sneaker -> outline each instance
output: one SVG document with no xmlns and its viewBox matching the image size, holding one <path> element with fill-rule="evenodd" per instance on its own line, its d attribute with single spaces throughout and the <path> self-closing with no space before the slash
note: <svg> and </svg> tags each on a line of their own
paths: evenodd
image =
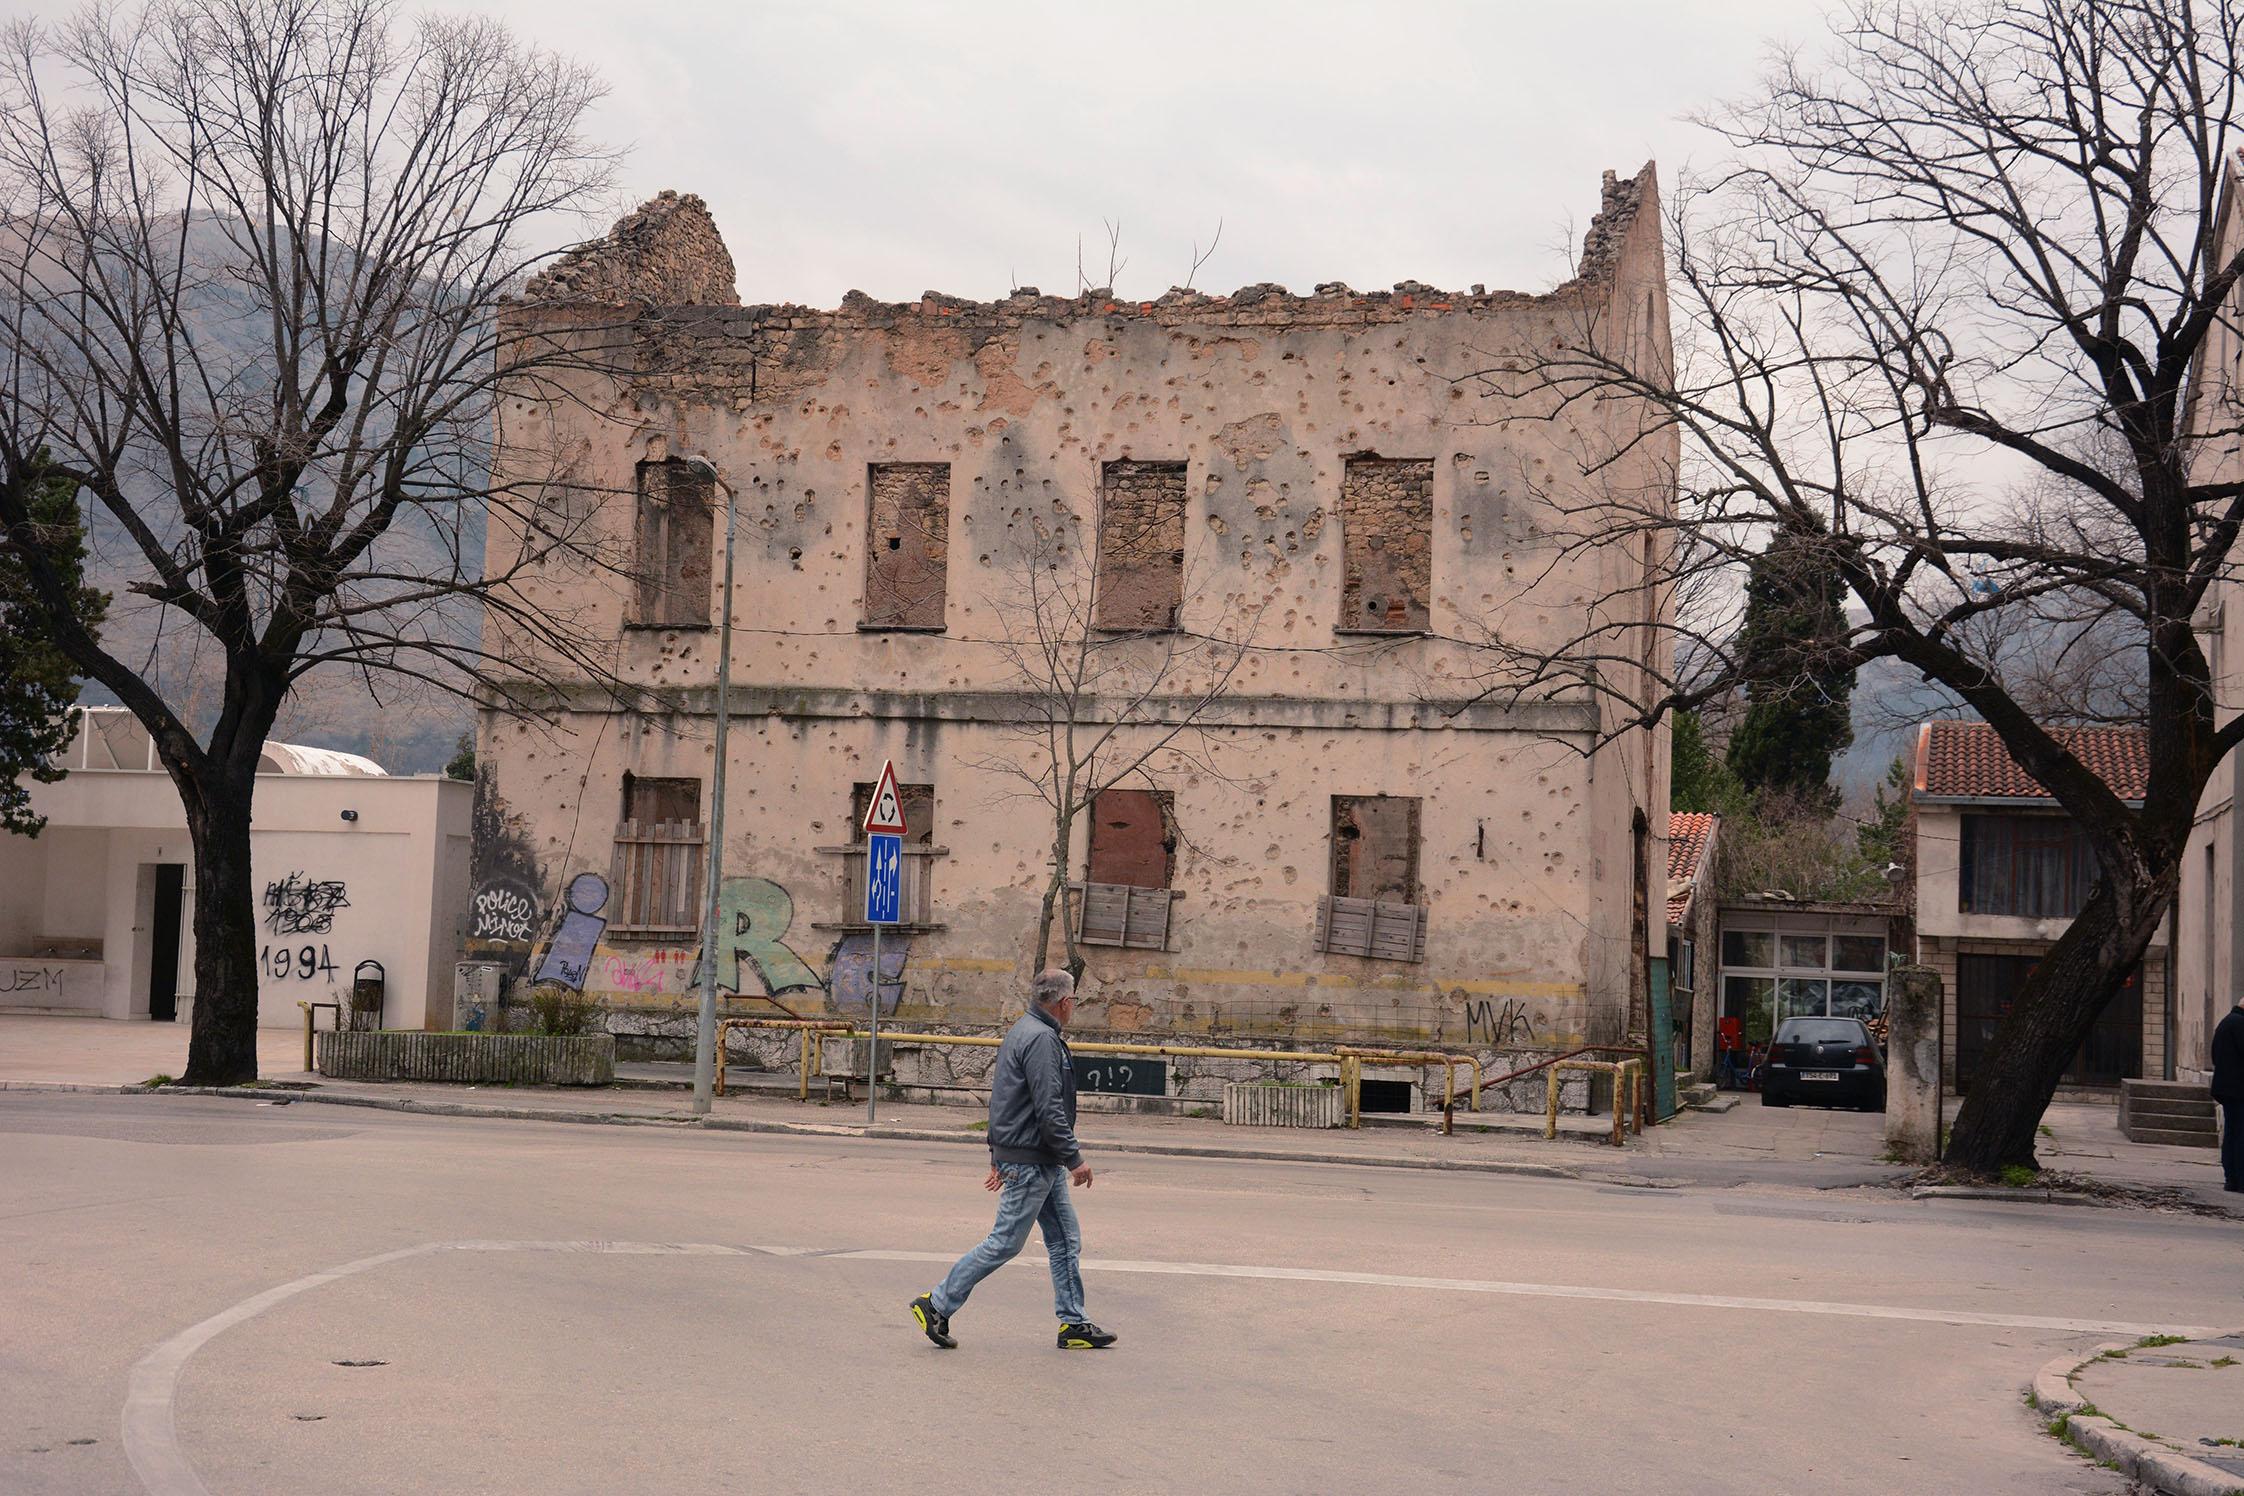
<svg viewBox="0 0 2244 1496">
<path fill-rule="evenodd" d="M 940 1348 L 955 1349 L 958 1343 L 949 1332 L 948 1316 L 938 1313 L 934 1307 L 931 1295 L 923 1294 L 911 1302 L 910 1307 L 912 1314 L 928 1338 Z"/>
<path fill-rule="evenodd" d="M 1103 1330 L 1094 1323 L 1084 1322 L 1063 1322 L 1059 1327 L 1057 1341 L 1058 1347 L 1064 1349 L 1102 1349 L 1112 1345 L 1118 1340 L 1118 1335 Z"/>
</svg>

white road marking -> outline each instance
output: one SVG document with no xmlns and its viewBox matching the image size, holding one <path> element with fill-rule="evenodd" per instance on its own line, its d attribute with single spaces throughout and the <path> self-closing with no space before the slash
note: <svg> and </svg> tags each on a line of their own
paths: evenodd
<svg viewBox="0 0 2244 1496">
<path fill-rule="evenodd" d="M 446 1251 L 799 1258 L 948 1265 L 956 1254 L 888 1249 L 823 1250 L 814 1248 L 644 1242 L 463 1240 L 430 1243 L 367 1257 L 270 1288 L 183 1330 L 149 1352 L 131 1370 L 122 1418 L 122 1440 L 128 1460 L 149 1496 L 211 1496 L 178 1440 L 175 1409 L 179 1381 L 191 1355 L 220 1333 L 306 1291 L 394 1262 Z M 1941 1309 L 1388 1274 L 1278 1266 L 1084 1259 L 1083 1271 L 1340 1284 L 1403 1289 L 1867 1318 L 1923 1323 L 2013 1328 L 2136 1338 L 2161 1333 L 2201 1339 L 2225 1333 L 2220 1327 L 2133 1323 Z M 1016 1261 L 1033 1266 L 1042 1259 L 1025 1256 Z"/>
</svg>

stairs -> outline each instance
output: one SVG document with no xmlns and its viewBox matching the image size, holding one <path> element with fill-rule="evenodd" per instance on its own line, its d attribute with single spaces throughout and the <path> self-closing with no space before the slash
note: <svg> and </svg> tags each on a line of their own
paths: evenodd
<svg viewBox="0 0 2244 1496">
<path fill-rule="evenodd" d="M 2123 1081 L 2119 1117 L 2122 1133 L 2131 1141 L 2213 1149 L 2219 1145 L 2215 1107 L 2204 1086 L 2195 1083 L 2129 1079 Z"/>
</svg>

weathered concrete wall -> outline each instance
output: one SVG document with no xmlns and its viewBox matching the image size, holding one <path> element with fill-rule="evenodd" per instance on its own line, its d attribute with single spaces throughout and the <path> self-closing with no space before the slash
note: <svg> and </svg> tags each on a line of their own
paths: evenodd
<svg viewBox="0 0 2244 1496">
<path fill-rule="evenodd" d="M 670 306 L 633 321 L 628 368 L 575 378 L 574 400 L 513 399 L 502 412 L 501 465 L 531 488 L 565 472 L 550 498 L 626 549 L 628 498 L 638 463 L 706 453 L 739 496 L 727 903 L 759 954 L 720 965 L 720 988 L 772 992 L 796 1012 L 848 1011 L 864 984 L 862 937 L 842 929 L 840 859 L 817 850 L 849 841 L 849 791 L 892 756 L 903 780 L 937 786 L 937 924 L 904 939 L 904 1018 L 985 1023 L 1015 1012 L 1052 840 L 1050 817 L 1006 768 L 1034 767 L 1038 698 L 1014 669 L 1024 539 L 1090 551 L 1099 494 L 1133 463 L 1182 464 L 1180 625 L 1187 635 L 1252 643 L 1204 732 L 1148 767 L 1175 799 L 1178 901 L 1167 951 L 1089 950 L 1083 1024 L 1120 1032 L 1365 1037 L 1524 1049 L 1618 1040 L 1641 1021 L 1641 956 L 1664 947 L 1665 737 L 1635 731 L 1590 752 L 1624 709 L 1577 686 L 1513 696 L 1492 679 L 1487 638 L 1555 646 L 1610 609 L 1641 625 L 1663 604 L 1629 588 L 1647 559 L 1631 538 L 1598 544 L 1579 503 L 1622 484 L 1634 503 L 1660 502 L 1672 478 L 1672 439 L 1654 439 L 1589 483 L 1585 453 L 1612 451 L 1627 415 L 1505 422 L 1464 381 L 1493 357 L 1613 324 L 1666 357 L 1657 213 L 1649 174 L 1609 189 L 1580 280 L 1548 296 L 1324 287 L 1308 298 L 1266 287 L 1123 304 L 1101 296 L 883 305 L 854 294 L 838 309 Z M 483 949 L 526 964 L 554 925 L 558 890 L 578 871 L 607 871 L 623 773 L 708 777 L 714 631 L 625 629 L 622 582 L 558 565 L 524 589 L 610 638 L 615 672 L 649 691 L 651 710 L 611 714 L 591 691 L 561 693 L 555 730 L 487 719 L 479 748 L 477 899 L 529 913 L 487 929 Z M 1429 959 L 1419 966 L 1311 951 L 1316 901 L 1329 890 L 1333 795 L 1419 796 Z M 894 507 L 881 501 L 893 463 L 948 466 L 939 609 L 900 619 L 872 585 Z M 1395 574 L 1375 579 L 1347 548 L 1344 491 L 1351 462 L 1381 461 L 1424 532 L 1378 554 Z M 601 939 L 587 986 L 659 1014 L 682 1007 L 692 951 Z M 1111 645 L 1118 683 L 1164 669 L 1153 716 L 1186 710 L 1221 656 L 1161 636 Z M 1355 584 L 1407 595 L 1402 621 L 1424 637 L 1358 638 L 1344 599 Z M 512 556 L 519 537 L 494 515 L 493 556 Z M 1635 690 L 1662 664 L 1648 628 Z M 1651 915 L 1630 880 L 1647 857 Z M 1080 877 L 1087 844 L 1078 825 L 1069 872 Z"/>
</svg>

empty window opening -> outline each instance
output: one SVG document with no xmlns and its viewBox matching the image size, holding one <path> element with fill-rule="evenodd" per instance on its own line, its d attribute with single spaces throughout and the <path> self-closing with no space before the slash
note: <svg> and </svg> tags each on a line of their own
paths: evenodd
<svg viewBox="0 0 2244 1496">
<path fill-rule="evenodd" d="M 1411 904 L 1419 902 L 1418 857 L 1421 801 L 1416 797 L 1386 796 L 1335 796 L 1332 801 L 1333 866 L 1331 892 L 1338 897 Z"/>
<path fill-rule="evenodd" d="M 1434 464 L 1431 459 L 1387 459 L 1366 457 L 1349 459 L 1345 466 L 1341 504 L 1344 559 L 1343 603 L 1340 627 L 1343 632 L 1426 632 L 1430 627 L 1430 610 Z"/>
<path fill-rule="evenodd" d="M 1419 865 L 1420 803 L 1415 796 L 1335 796 L 1332 801 L 1331 894 L 1320 902 L 1314 947 L 1328 953 L 1417 963 L 1426 959 L 1427 911 L 1420 902 Z"/>
<path fill-rule="evenodd" d="M 1085 944 L 1166 950 L 1175 895 L 1170 890 L 1176 843 L 1172 795 L 1164 791 L 1108 789 L 1096 796 L 1090 810 L 1088 877 L 1081 891 L 1077 939 Z"/>
<path fill-rule="evenodd" d="M 933 843 L 935 788 L 932 784 L 898 784 L 899 802 L 906 827 L 904 835 L 906 843 L 913 846 L 927 846 Z M 873 783 L 857 783 L 852 788 L 850 831 L 852 843 L 862 843 L 866 836 L 864 825 L 876 787 Z"/>
<path fill-rule="evenodd" d="M 950 466 L 946 463 L 873 464 L 869 470 L 867 574 L 863 622 L 868 628 L 941 629 L 945 624 Z"/>
<path fill-rule="evenodd" d="M 1181 462 L 1116 461 L 1104 464 L 1101 475 L 1094 626 L 1117 631 L 1164 630 L 1176 628 L 1182 601 L 1187 467 Z"/>
<path fill-rule="evenodd" d="M 679 460 L 640 463 L 637 470 L 637 525 L 633 625 L 641 627 L 707 627 L 711 611 L 713 477 Z"/>
</svg>

